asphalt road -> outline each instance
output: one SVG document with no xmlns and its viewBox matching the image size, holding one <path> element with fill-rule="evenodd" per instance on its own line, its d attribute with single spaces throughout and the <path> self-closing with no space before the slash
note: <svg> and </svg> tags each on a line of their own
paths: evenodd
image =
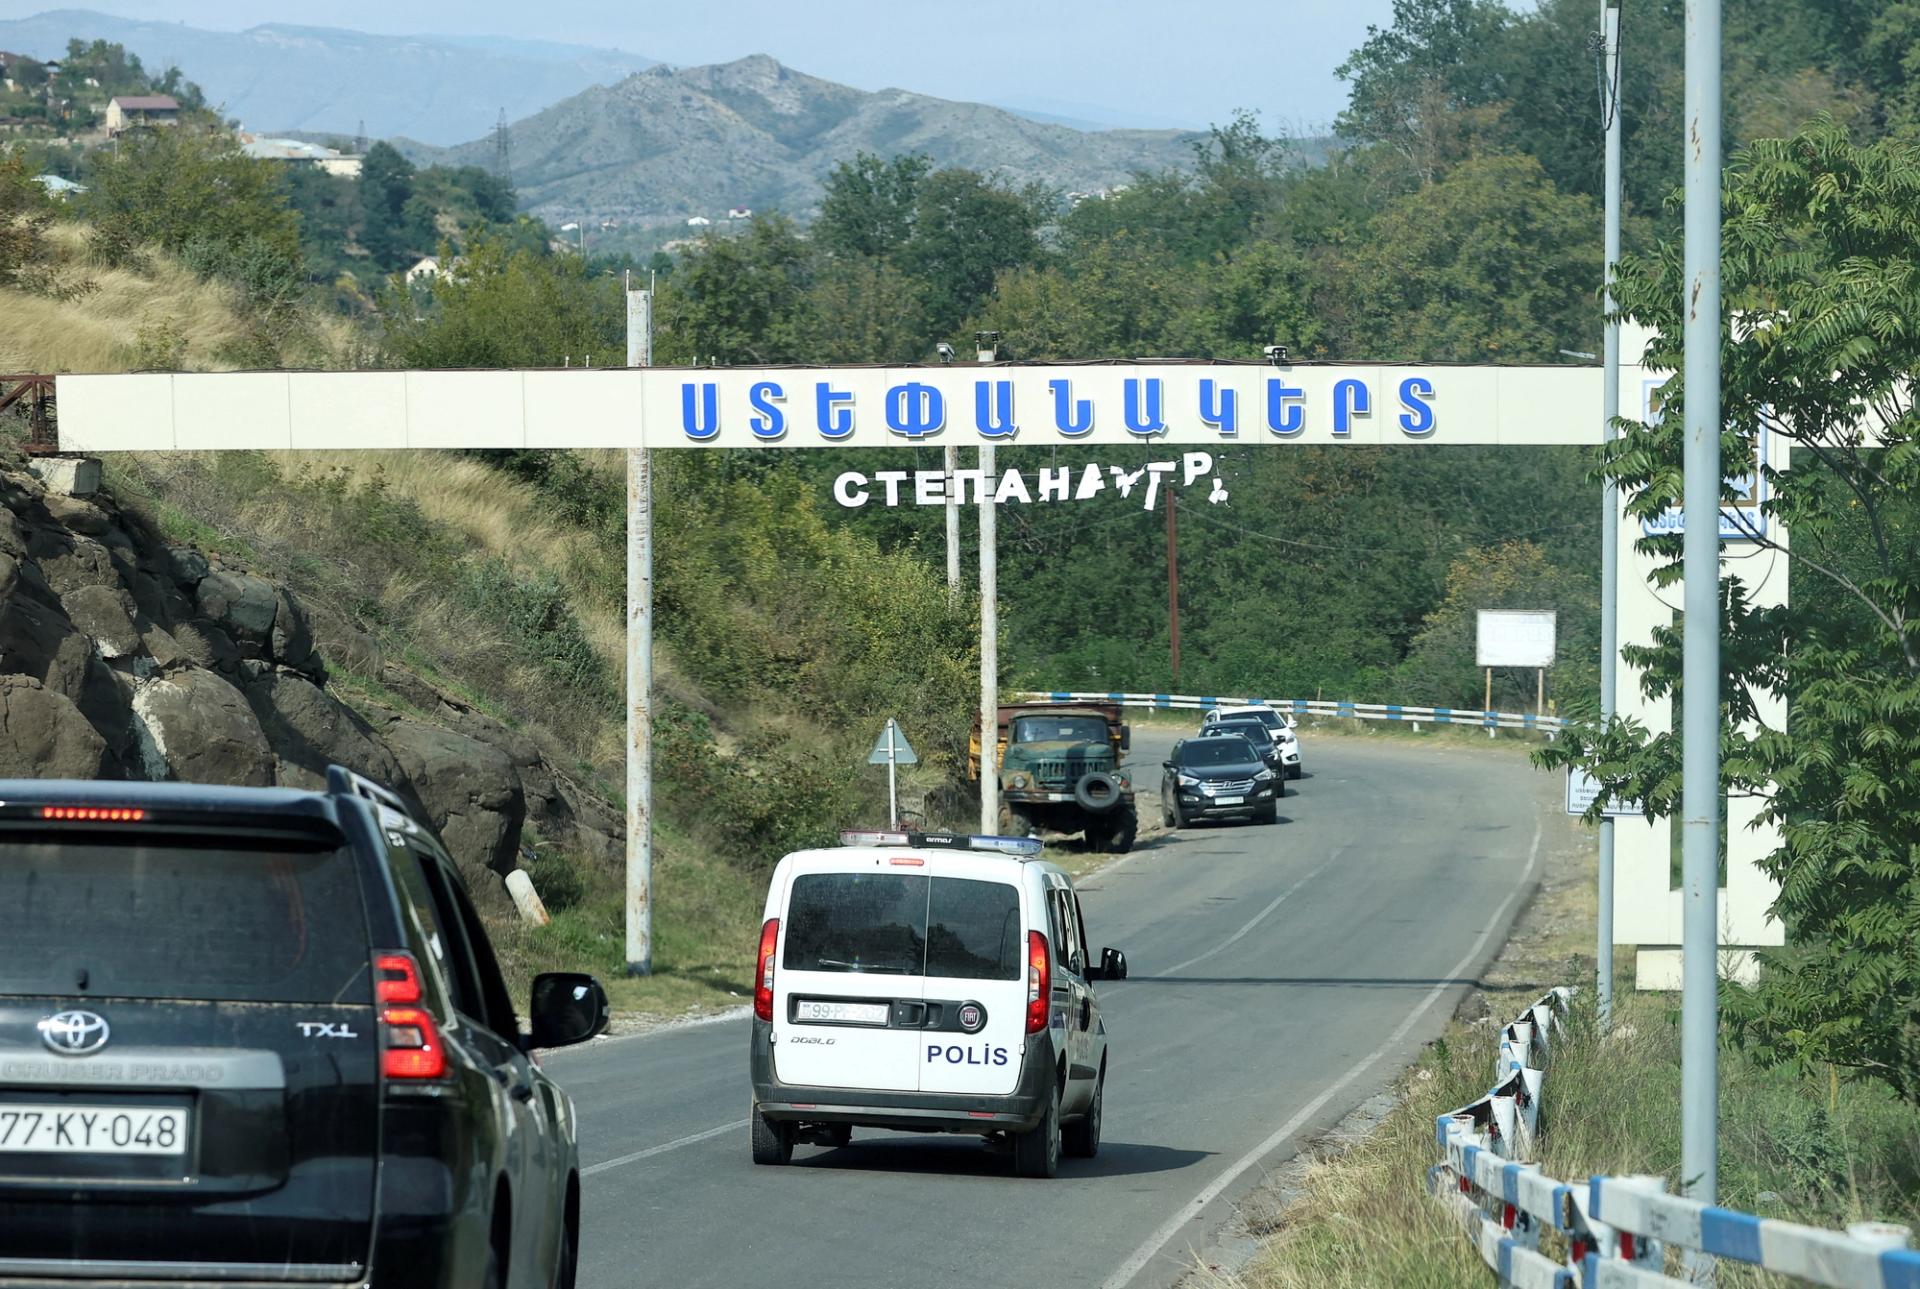
<svg viewBox="0 0 1920 1289">
<path fill-rule="evenodd" d="M 799 1147 L 790 1168 L 756 1168 L 748 1159 L 747 1023 L 742 1018 L 555 1052 L 547 1064 L 577 1100 L 584 1179 L 581 1286 L 593 1289 L 650 1285 L 724 1289 L 793 1282 L 857 1289 L 910 1286 L 1167 1286 L 1179 1277 L 1262 1173 L 1383 1086 L 1444 1023 L 1461 992 L 1496 951 L 1537 873 L 1541 818 L 1552 797 L 1522 760 L 1433 742 L 1303 739 L 1308 778 L 1291 784 L 1279 825 L 1205 825 L 1157 839 L 1081 884 L 1090 944 L 1124 949 L 1133 978 L 1099 990 L 1112 1044 L 1102 1151 L 1095 1160 L 1064 1159 L 1055 1181 L 1020 1180 L 976 1139 L 862 1131 L 848 1148 Z M 1170 735 L 1141 731 L 1132 761 L 1137 780 L 1155 788 Z"/>
</svg>

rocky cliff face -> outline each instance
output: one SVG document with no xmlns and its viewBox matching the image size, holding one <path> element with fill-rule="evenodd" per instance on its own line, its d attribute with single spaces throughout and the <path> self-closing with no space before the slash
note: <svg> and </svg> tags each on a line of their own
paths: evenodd
<svg viewBox="0 0 1920 1289">
<path fill-rule="evenodd" d="M 515 866 L 528 821 L 552 843 L 607 859 L 620 852 L 621 817 L 510 728 L 381 656 L 378 644 L 341 614 L 306 604 L 288 587 L 166 540 L 103 492 L 78 497 L 31 474 L 23 457 L 0 455 L 0 777 L 160 779 L 257 786 L 319 787 L 328 764 L 342 764 L 417 800 L 465 871 L 477 898 L 497 911 L 507 907 L 500 880 Z M 350 706 L 328 690 L 328 657 L 350 660 L 357 674 L 376 675 L 405 711 L 365 700 Z"/>
</svg>

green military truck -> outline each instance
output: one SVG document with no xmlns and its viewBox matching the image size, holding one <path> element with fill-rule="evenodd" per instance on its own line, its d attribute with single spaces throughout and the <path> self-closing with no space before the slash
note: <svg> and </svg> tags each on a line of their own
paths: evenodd
<svg viewBox="0 0 1920 1289">
<path fill-rule="evenodd" d="M 1130 731 L 1116 702 L 1027 702 L 999 706 L 995 758 L 1000 786 L 1002 830 L 1019 836 L 1038 830 L 1062 834 L 1083 834 L 1088 848 L 1121 854 L 1131 849 L 1137 833 L 1138 819 L 1130 778 L 1120 767 L 1121 756 L 1130 747 Z M 976 724 L 970 749 L 970 778 L 979 782 L 981 738 Z"/>
</svg>

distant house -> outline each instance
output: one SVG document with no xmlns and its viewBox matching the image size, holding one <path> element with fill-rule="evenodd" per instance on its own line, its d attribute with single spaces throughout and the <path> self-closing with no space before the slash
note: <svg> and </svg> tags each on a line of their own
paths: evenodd
<svg viewBox="0 0 1920 1289">
<path fill-rule="evenodd" d="M 64 200 L 87 192 L 87 187 L 58 175 L 49 173 L 34 176 L 34 182 L 39 183 L 49 195 Z"/>
<path fill-rule="evenodd" d="M 440 275 L 440 267 L 436 257 L 429 256 L 422 258 L 405 272 L 404 279 L 409 284 L 424 280 L 432 280 Z"/>
<path fill-rule="evenodd" d="M 750 208 L 742 207 L 734 207 L 729 209 L 728 216 L 729 220 L 743 220 L 750 219 L 753 213 Z"/>
<path fill-rule="evenodd" d="M 360 156 L 344 154 L 335 149 L 297 139 L 261 137 L 242 133 L 242 150 L 247 156 L 293 164 L 310 165 L 327 173 L 348 178 L 358 178 L 363 160 Z"/>
<path fill-rule="evenodd" d="M 687 219 L 686 223 L 688 227 L 709 227 L 712 221 L 706 217 L 697 215 Z"/>
<path fill-rule="evenodd" d="M 110 135 L 116 135 L 134 128 L 178 125 L 180 117 L 180 105 L 174 98 L 164 95 L 142 95 L 138 96 L 114 96 L 108 103 L 105 124 Z"/>
</svg>

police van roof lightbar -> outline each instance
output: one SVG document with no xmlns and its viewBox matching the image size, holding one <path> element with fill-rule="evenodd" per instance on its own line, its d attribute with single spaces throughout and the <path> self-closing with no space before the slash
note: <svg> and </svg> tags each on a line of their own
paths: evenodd
<svg viewBox="0 0 1920 1289">
<path fill-rule="evenodd" d="M 895 845 L 923 848 L 967 850 L 1001 854 L 1024 858 L 1039 856 L 1044 846 L 1037 838 L 900 831 L 848 830 L 840 833 L 841 844 L 847 846 L 878 846 Z"/>
</svg>

